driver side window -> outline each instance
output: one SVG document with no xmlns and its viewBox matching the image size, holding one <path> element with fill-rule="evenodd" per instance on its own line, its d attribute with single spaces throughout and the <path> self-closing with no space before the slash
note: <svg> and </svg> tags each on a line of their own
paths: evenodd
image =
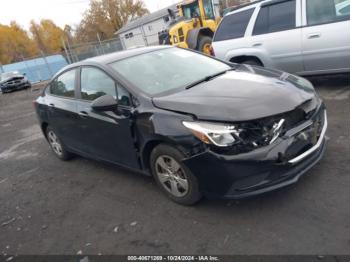
<svg viewBox="0 0 350 262">
<path fill-rule="evenodd" d="M 81 71 L 81 99 L 85 100 L 92 101 L 104 95 L 110 95 L 114 97 L 114 98 L 118 100 L 118 104 L 124 106 L 131 106 L 130 95 L 126 89 L 124 88 L 113 79 L 101 70 L 93 67 L 83 67 Z"/>
<path fill-rule="evenodd" d="M 116 85 L 114 80 L 101 70 L 96 68 L 90 67 L 83 67 L 81 71 L 81 98 L 84 100 L 92 101 L 104 95 L 110 95 L 117 99 L 116 90 Z"/>
</svg>

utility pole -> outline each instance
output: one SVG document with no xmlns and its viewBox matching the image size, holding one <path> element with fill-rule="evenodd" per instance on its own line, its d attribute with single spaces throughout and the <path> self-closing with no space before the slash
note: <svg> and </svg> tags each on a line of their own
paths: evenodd
<svg viewBox="0 0 350 262">
<path fill-rule="evenodd" d="M 62 36 L 61 39 L 63 45 L 64 51 L 65 49 L 66 56 L 70 65 L 72 62 L 66 46 L 65 40 L 64 40 Z"/>
<path fill-rule="evenodd" d="M 52 78 L 53 74 L 53 73 L 49 64 L 44 53 L 41 51 L 40 50 L 43 60 L 44 58 L 44 61 L 48 69 L 51 76 Z"/>
<path fill-rule="evenodd" d="M 70 44 L 69 39 L 67 39 L 67 43 L 68 53 L 70 54 L 72 63 L 80 61 L 79 60 L 79 59 L 75 52 L 73 52 L 73 51 Z"/>
<path fill-rule="evenodd" d="M 99 33 L 97 33 L 97 36 L 99 43 L 102 54 L 104 54 L 104 52 L 101 41 Z"/>
</svg>

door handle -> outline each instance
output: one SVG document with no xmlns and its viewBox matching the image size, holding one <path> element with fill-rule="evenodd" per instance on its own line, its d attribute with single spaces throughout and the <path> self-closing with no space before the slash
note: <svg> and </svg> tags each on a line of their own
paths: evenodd
<svg viewBox="0 0 350 262">
<path fill-rule="evenodd" d="M 88 117 L 88 113 L 84 111 L 81 111 L 77 114 L 80 114 L 78 115 L 84 118 Z"/>
<path fill-rule="evenodd" d="M 56 106 L 52 103 L 51 104 L 50 102 L 49 107 L 53 107 L 52 108 Z"/>
<path fill-rule="evenodd" d="M 308 35 L 308 39 L 313 39 L 322 37 L 321 36 L 321 34 L 319 33 L 313 33 Z"/>
<path fill-rule="evenodd" d="M 264 45 L 261 43 L 255 43 L 254 42 L 253 47 L 258 47 Z"/>
</svg>

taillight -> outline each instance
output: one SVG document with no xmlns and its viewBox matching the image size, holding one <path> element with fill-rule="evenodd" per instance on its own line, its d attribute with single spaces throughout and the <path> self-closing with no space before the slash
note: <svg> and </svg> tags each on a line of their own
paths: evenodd
<svg viewBox="0 0 350 262">
<path fill-rule="evenodd" d="M 36 108 L 37 104 L 37 102 L 38 101 L 34 100 L 32 102 L 33 107 Z"/>
<path fill-rule="evenodd" d="M 210 54 L 211 56 L 215 56 L 215 54 L 214 50 L 212 46 L 210 46 Z"/>
</svg>

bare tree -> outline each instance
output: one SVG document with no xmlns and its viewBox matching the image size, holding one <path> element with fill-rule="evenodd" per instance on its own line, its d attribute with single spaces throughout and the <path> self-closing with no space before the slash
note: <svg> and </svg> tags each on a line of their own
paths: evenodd
<svg viewBox="0 0 350 262">
<path fill-rule="evenodd" d="M 130 20 L 142 16 L 150 12 L 145 8 L 143 1 L 139 0 L 91 0 L 89 10 L 85 12 L 84 16 L 76 31 L 76 36 L 79 41 L 89 41 L 96 40 L 96 36 L 98 33 L 102 40 L 113 37 L 114 33 L 117 31 Z"/>
</svg>

